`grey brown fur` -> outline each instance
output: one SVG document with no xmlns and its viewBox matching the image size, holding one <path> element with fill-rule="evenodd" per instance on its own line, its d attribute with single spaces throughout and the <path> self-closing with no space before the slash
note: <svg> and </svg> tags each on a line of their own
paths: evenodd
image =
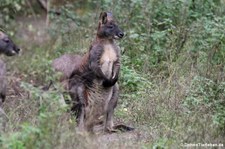
<svg viewBox="0 0 225 149">
<path fill-rule="evenodd" d="M 67 78 L 71 71 L 66 70 L 74 70 L 68 79 L 68 87 L 71 97 L 73 101 L 73 106 L 72 110 L 77 114 L 78 125 L 81 130 L 86 130 L 93 133 L 93 128 L 97 125 L 103 123 L 104 127 L 104 131 L 114 131 L 113 117 L 114 111 L 117 104 L 119 92 L 119 88 L 117 82 L 119 74 L 120 68 L 120 49 L 113 40 L 122 38 L 124 34 L 118 26 L 113 18 L 111 13 L 104 12 L 100 14 L 97 35 L 95 39 L 92 43 L 90 47 L 88 52 L 80 59 L 80 57 L 76 55 L 73 55 L 74 59 L 70 61 L 71 56 L 65 55 L 57 59 L 53 62 L 53 66 L 57 70 L 62 71 Z M 60 69 L 54 66 L 61 58 L 61 61 L 74 62 L 73 64 L 61 67 Z"/>
<path fill-rule="evenodd" d="M 66 54 L 54 60 L 52 64 L 53 68 L 57 71 L 62 73 L 62 75 L 60 79 L 61 83 L 65 90 L 66 90 L 70 89 L 68 87 L 68 82 L 69 78 L 73 72 L 74 70 L 78 69 L 79 66 L 82 59 L 83 58 L 79 55 L 76 55 Z"/>
<path fill-rule="evenodd" d="M 4 124 L 1 122 L 4 122 L 5 113 L 3 109 L 2 110 L 2 105 L 5 100 L 6 96 L 7 86 L 6 66 L 6 65 L 1 59 L 0 62 L 0 123 L 0 131 L 1 131 Z M 7 56 L 12 56 L 18 54 L 20 50 L 14 43 L 4 32 L 0 31 L 0 54 L 3 54 Z"/>
<path fill-rule="evenodd" d="M 120 68 L 120 51 L 119 47 L 115 43 L 113 39 L 122 38 L 124 34 L 119 28 L 113 18 L 111 13 L 104 12 L 100 14 L 98 27 L 96 39 L 94 41 L 91 45 L 88 53 L 84 56 L 81 64 L 78 70 L 74 72 L 70 78 L 69 85 L 71 93 L 71 97 L 74 97 L 74 92 L 76 98 L 72 100 L 79 102 L 78 103 L 78 115 L 79 128 L 82 130 L 86 130 L 92 132 L 94 127 L 95 126 L 103 122 L 105 131 L 113 131 L 113 118 L 114 108 L 116 107 L 118 98 L 118 85 L 115 83 L 117 82 Z M 79 80 L 83 81 L 79 86 L 74 88 Z M 77 81 L 76 79 L 80 77 L 82 78 Z"/>
<path fill-rule="evenodd" d="M 6 77 L 6 67 L 5 63 L 1 60 L 0 61 L 0 109 L 1 107 L 3 102 L 4 102 L 6 94 L 6 84 L 7 86 Z"/>
</svg>

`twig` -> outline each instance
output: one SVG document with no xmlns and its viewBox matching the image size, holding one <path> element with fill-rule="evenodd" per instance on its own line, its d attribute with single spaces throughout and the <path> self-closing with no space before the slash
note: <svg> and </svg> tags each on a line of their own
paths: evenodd
<svg viewBox="0 0 225 149">
<path fill-rule="evenodd" d="M 26 0 L 26 2 L 29 6 L 31 10 L 31 12 L 35 19 L 36 21 L 36 15 L 34 10 L 29 0 Z"/>
</svg>

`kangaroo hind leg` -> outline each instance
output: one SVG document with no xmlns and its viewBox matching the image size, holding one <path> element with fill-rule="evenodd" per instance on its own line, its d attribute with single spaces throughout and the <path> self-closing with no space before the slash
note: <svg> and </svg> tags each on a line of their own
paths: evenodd
<svg viewBox="0 0 225 149">
<path fill-rule="evenodd" d="M 118 84 L 115 84 L 113 87 L 113 91 L 112 96 L 106 107 L 105 121 L 104 124 L 104 131 L 110 132 L 114 132 L 117 131 L 113 128 L 114 124 L 113 122 L 114 110 L 116 108 L 118 99 L 119 97 L 119 88 Z"/>
</svg>

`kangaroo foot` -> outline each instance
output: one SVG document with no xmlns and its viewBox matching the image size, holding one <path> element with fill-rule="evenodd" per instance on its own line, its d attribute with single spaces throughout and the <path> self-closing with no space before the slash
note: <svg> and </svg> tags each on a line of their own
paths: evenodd
<svg viewBox="0 0 225 149">
<path fill-rule="evenodd" d="M 104 131 L 110 133 L 115 133 L 119 131 L 119 130 L 112 128 L 114 127 L 109 128 L 111 127 L 106 127 Z"/>
</svg>

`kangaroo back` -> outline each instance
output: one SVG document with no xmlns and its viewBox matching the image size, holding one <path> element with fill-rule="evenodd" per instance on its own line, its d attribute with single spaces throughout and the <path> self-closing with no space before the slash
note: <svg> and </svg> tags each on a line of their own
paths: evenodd
<svg viewBox="0 0 225 149">
<path fill-rule="evenodd" d="M 0 32 L 0 54 L 3 54 L 7 56 L 12 56 L 18 54 L 20 50 L 15 44 L 8 36 L 9 35 L 7 35 L 1 31 Z M 6 80 L 7 80 L 6 77 L 6 65 L 1 59 L 0 62 L 0 107 L 1 105 L 4 101 L 5 100 L 6 88 L 7 83 Z"/>
<path fill-rule="evenodd" d="M 76 55 L 66 54 L 58 58 L 53 61 L 52 65 L 55 70 L 60 72 L 63 73 L 64 77 L 69 78 L 73 71 L 79 68 L 82 58 L 80 55 Z"/>
</svg>

